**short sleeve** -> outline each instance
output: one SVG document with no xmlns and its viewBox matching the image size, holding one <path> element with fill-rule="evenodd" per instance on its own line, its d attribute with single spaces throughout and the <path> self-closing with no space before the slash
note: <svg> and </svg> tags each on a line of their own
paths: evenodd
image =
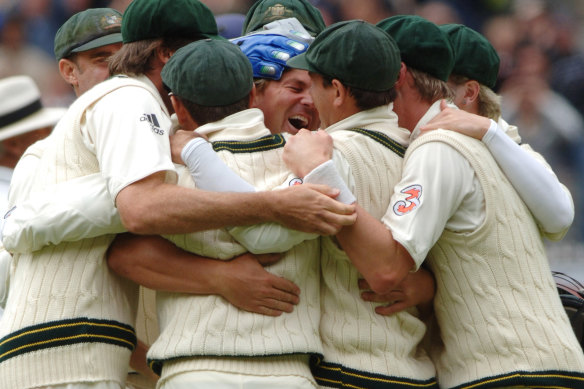
<svg viewBox="0 0 584 389">
<path fill-rule="evenodd" d="M 171 126 L 170 118 L 157 101 L 146 89 L 134 86 L 128 86 L 120 88 L 104 97 L 86 111 L 86 121 L 82 126 L 82 130 L 87 147 L 93 149 L 100 164 L 100 170 L 105 180 L 109 192 L 114 200 L 118 193 L 126 186 L 157 172 L 166 171 L 169 180 L 176 182 L 176 173 L 170 156 L 169 133 Z"/>
</svg>

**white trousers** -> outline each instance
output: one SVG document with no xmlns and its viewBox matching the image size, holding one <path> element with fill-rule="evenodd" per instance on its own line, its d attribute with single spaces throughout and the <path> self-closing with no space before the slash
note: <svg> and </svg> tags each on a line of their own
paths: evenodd
<svg viewBox="0 0 584 389">
<path fill-rule="evenodd" d="M 217 389 L 271 389 L 275 388 L 282 389 L 313 389 L 318 388 L 313 383 L 304 377 L 294 376 L 259 376 L 210 371 L 198 371 L 194 372 L 188 372 L 174 375 L 165 380 L 157 389 L 206 389 L 210 388 Z"/>
</svg>

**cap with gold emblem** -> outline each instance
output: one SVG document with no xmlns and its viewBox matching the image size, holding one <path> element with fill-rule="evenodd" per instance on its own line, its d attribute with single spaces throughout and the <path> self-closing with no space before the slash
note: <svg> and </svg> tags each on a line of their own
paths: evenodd
<svg viewBox="0 0 584 389">
<path fill-rule="evenodd" d="M 92 8 L 78 13 L 69 18 L 59 29 L 56 34 L 54 42 L 54 53 L 57 60 L 67 57 L 73 53 L 85 51 L 115 43 L 122 43 L 121 29 L 122 15 L 119 11 L 109 8 Z"/>
</svg>

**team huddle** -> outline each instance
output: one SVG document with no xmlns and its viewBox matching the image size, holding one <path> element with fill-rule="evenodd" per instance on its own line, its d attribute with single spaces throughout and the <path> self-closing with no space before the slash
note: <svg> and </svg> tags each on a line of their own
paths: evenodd
<svg viewBox="0 0 584 389">
<path fill-rule="evenodd" d="M 246 15 L 241 38 L 221 39 L 212 12 L 198 0 L 134 0 L 122 15 L 111 9 L 90 9 L 73 16 L 57 33 L 54 51 L 61 67 L 71 66 L 77 97 L 48 137 L 30 146 L 15 168 L 2 229 L 3 261 L 10 261 L 4 314 L 0 319 L 0 387 L 9 389 L 232 388 L 501 388 L 584 388 L 584 355 L 561 302 L 547 260 L 543 239 L 559 240 L 566 234 L 575 215 L 571 196 L 542 157 L 522 142 L 517 128 L 501 119 L 500 101 L 494 90 L 500 59 L 485 37 L 462 24 L 438 25 L 415 15 L 396 15 L 374 24 L 354 19 L 326 26 L 317 8 L 305 0 L 259 0 Z M 75 72 L 87 52 L 108 52 L 95 72 Z M 553 211 L 546 206 L 551 196 L 560 200 Z"/>
</svg>

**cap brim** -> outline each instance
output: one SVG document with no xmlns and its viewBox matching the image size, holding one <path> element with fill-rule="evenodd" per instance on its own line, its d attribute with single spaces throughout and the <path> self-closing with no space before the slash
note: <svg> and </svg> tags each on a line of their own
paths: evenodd
<svg viewBox="0 0 584 389">
<path fill-rule="evenodd" d="M 76 48 L 71 51 L 73 53 L 81 52 L 112 44 L 122 43 L 122 33 L 112 33 L 114 34 L 109 34 L 98 38 L 84 44 Z"/>
<path fill-rule="evenodd" d="M 306 57 L 305 53 L 303 53 L 293 57 L 286 62 L 286 66 L 290 68 L 299 69 L 310 71 L 315 71 L 310 65 L 307 60 Z"/>
<path fill-rule="evenodd" d="M 67 110 L 66 108 L 44 108 L 39 111 L 23 119 L 4 127 L 0 127 L 0 141 L 35 130 L 55 125 L 61 118 Z"/>
</svg>

